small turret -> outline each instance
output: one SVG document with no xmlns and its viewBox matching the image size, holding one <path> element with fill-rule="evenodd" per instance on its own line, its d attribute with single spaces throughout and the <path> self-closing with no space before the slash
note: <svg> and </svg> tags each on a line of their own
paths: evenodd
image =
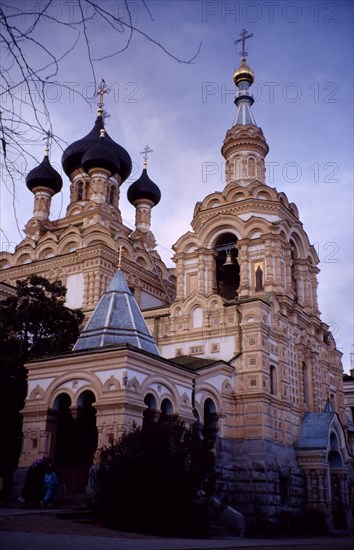
<svg viewBox="0 0 354 550">
<path fill-rule="evenodd" d="M 51 166 L 49 159 L 49 150 L 47 146 L 45 151 L 45 155 L 42 162 L 36 167 L 29 172 L 26 178 L 26 186 L 34 195 L 34 204 L 33 217 L 40 221 L 44 221 L 48 220 L 49 216 L 52 196 L 59 192 L 62 187 L 62 179 L 59 173 Z"/>
<path fill-rule="evenodd" d="M 148 147 L 147 145 L 142 153 L 144 156 L 144 167 L 141 176 L 128 188 L 127 197 L 130 203 L 133 204 L 136 209 L 136 231 L 146 234 L 150 231 L 151 217 L 151 209 L 158 204 L 161 198 L 161 193 L 159 188 L 149 177 L 147 173 L 147 154 L 153 151 Z"/>
</svg>

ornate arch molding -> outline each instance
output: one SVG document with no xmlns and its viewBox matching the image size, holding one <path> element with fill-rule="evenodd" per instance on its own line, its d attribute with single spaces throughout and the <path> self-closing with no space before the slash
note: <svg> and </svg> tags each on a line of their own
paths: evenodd
<svg viewBox="0 0 354 550">
<path fill-rule="evenodd" d="M 230 215 L 223 215 L 218 218 L 214 218 L 205 223 L 199 235 L 199 239 L 201 239 L 205 244 L 205 249 L 213 249 L 218 239 L 226 233 L 234 235 L 237 241 L 242 239 L 242 237 L 244 222 L 235 218 L 234 216 Z"/>
<path fill-rule="evenodd" d="M 342 458 L 344 464 L 349 462 L 350 458 L 346 443 L 345 434 L 342 426 L 336 413 L 329 427 L 328 437 L 328 441 L 327 452 L 331 451 L 331 446 L 330 442 L 331 436 L 333 433 L 337 438 L 339 445 L 338 451 Z"/>
<path fill-rule="evenodd" d="M 88 390 L 92 391 L 96 398 L 96 402 L 102 396 L 103 388 L 101 380 L 94 374 L 87 372 L 76 371 L 59 376 L 48 386 L 46 393 L 46 402 L 51 408 L 55 399 L 60 393 L 67 393 L 72 399 L 72 403 L 75 403 L 79 395 L 84 391 Z M 82 385 L 77 384 L 77 388 L 75 383 L 83 382 Z"/>
<path fill-rule="evenodd" d="M 207 382 L 202 382 L 200 387 L 197 379 L 196 398 L 196 407 L 199 413 L 203 410 L 205 402 L 208 398 L 212 400 L 215 404 L 217 413 L 220 417 L 222 413 L 222 401 L 221 397 L 219 393 L 214 386 Z"/>
<path fill-rule="evenodd" d="M 156 399 L 158 410 L 161 406 L 162 401 L 165 397 L 171 400 L 173 406 L 174 412 L 178 413 L 181 404 L 181 400 L 177 389 L 175 385 L 167 379 L 160 376 L 153 375 L 147 377 L 144 381 L 141 387 L 141 391 L 142 399 L 144 399 L 145 395 L 149 393 L 153 394 Z M 154 385 L 161 386 L 161 391 L 158 391 L 153 387 Z"/>
</svg>

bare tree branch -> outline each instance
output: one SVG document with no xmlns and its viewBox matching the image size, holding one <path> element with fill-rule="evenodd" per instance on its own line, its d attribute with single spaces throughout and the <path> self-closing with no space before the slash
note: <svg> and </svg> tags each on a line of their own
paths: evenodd
<svg viewBox="0 0 354 550">
<path fill-rule="evenodd" d="M 0 153 L 3 157 L 2 167 L 0 176 L 5 189 L 11 195 L 15 222 L 19 233 L 21 233 L 17 217 L 17 186 L 21 184 L 25 173 L 28 169 L 28 160 L 32 166 L 38 160 L 31 150 L 32 143 L 41 142 L 49 129 L 52 134 L 54 142 L 62 149 L 67 145 L 55 132 L 51 119 L 51 115 L 47 97 L 48 86 L 54 86 L 62 90 L 67 90 L 89 104 L 95 93 L 90 97 L 60 81 L 59 73 L 62 62 L 76 51 L 81 44 L 85 46 L 87 58 L 79 61 L 81 66 L 89 65 L 95 89 L 97 84 L 96 71 L 97 63 L 104 59 L 113 58 L 129 48 L 135 33 L 161 50 L 169 57 L 179 63 L 191 64 L 199 54 L 201 43 L 191 59 L 181 59 L 156 39 L 134 24 L 131 8 L 127 0 L 122 3 L 124 11 L 117 14 L 112 6 L 97 0 L 80 0 L 70 5 L 78 7 L 78 13 L 70 19 L 53 15 L 51 9 L 56 4 L 51 0 L 32 3 L 26 11 L 26 5 L 14 2 L 2 4 L 0 8 L 0 33 L 3 62 L 0 71 L 0 97 L 2 102 L 0 124 Z M 98 18 L 124 42 L 121 47 L 96 58 L 92 55 L 95 43 L 95 35 L 88 26 Z M 52 25 L 54 40 L 46 45 L 43 34 L 44 25 Z M 151 21 L 155 21 L 147 1 L 143 0 L 142 3 Z M 90 7 L 91 14 L 86 8 Z"/>
</svg>

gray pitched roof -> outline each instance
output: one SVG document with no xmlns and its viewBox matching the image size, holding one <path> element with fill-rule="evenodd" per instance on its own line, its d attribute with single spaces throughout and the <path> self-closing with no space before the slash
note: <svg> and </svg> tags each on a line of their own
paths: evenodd
<svg viewBox="0 0 354 550">
<path fill-rule="evenodd" d="M 306 413 L 302 421 L 299 440 L 297 446 L 298 449 L 326 449 L 328 446 L 329 429 L 331 424 L 337 413 L 328 411 L 329 412 L 317 413 Z"/>
<path fill-rule="evenodd" d="M 101 298 L 84 329 L 81 333 L 73 349 L 75 351 L 95 348 L 109 346 L 117 344 L 128 343 L 148 352 L 160 355 L 159 351 L 155 342 L 149 331 L 141 312 L 134 297 L 130 291 L 122 271 L 118 270 L 112 280 L 108 289 Z"/>
</svg>

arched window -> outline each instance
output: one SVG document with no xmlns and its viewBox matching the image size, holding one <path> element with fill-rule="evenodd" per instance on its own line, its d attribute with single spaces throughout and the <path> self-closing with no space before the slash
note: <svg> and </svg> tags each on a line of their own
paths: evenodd
<svg viewBox="0 0 354 550">
<path fill-rule="evenodd" d="M 215 251 L 218 253 L 215 259 L 216 263 L 216 288 L 217 294 L 228 300 L 235 299 L 237 296 L 237 291 L 240 281 L 240 268 L 237 260 L 238 252 L 236 245 L 237 239 L 232 233 L 226 233 L 217 240 L 215 247 Z"/>
<path fill-rule="evenodd" d="M 235 180 L 240 180 L 242 177 L 242 160 L 240 157 L 236 157 L 234 161 L 234 172 Z"/>
<path fill-rule="evenodd" d="M 252 157 L 251 156 L 248 160 L 248 177 L 255 177 L 256 175 L 256 163 L 254 158 Z"/>
<path fill-rule="evenodd" d="M 202 327 L 203 323 L 203 312 L 201 308 L 199 307 L 195 307 L 192 314 L 192 324 L 193 328 L 195 328 Z"/>
<path fill-rule="evenodd" d="M 116 201 L 117 191 L 115 186 L 111 186 L 110 190 L 109 199 L 109 203 L 112 205 L 116 205 Z"/>
<path fill-rule="evenodd" d="M 307 406 L 311 405 L 310 404 L 310 398 L 309 377 L 309 371 L 307 366 L 303 361 L 302 365 L 302 369 L 303 387 L 303 396 L 304 404 Z"/>
<path fill-rule="evenodd" d="M 57 396 L 54 401 L 53 405 L 53 409 L 60 412 L 69 411 L 70 411 L 71 401 L 71 399 L 69 395 L 65 393 L 62 393 Z"/>
<path fill-rule="evenodd" d="M 277 375 L 276 367 L 273 365 L 271 365 L 270 368 L 270 391 L 271 395 L 276 395 L 277 393 L 277 380 L 276 373 Z"/>
<path fill-rule="evenodd" d="M 84 186 L 83 182 L 80 181 L 78 185 L 77 194 L 77 199 L 78 201 L 83 200 L 84 196 Z"/>
<path fill-rule="evenodd" d="M 294 299 L 297 303 L 298 296 L 297 287 L 297 283 L 295 275 L 295 262 L 297 258 L 297 251 L 295 243 L 291 240 L 290 242 L 291 248 L 291 284 L 294 295 Z"/>
<path fill-rule="evenodd" d="M 155 422 L 156 418 L 157 403 L 155 397 L 151 394 L 147 394 L 144 399 L 144 402 L 147 407 L 144 412 L 143 415 L 143 424 L 146 424 L 145 425 L 150 423 Z"/>
<path fill-rule="evenodd" d="M 203 436 L 207 447 L 211 449 L 215 447 L 218 429 L 218 417 L 213 399 L 207 398 L 204 404 L 204 417 Z"/>
<path fill-rule="evenodd" d="M 87 390 L 80 394 L 80 395 L 77 401 L 78 413 L 78 418 L 84 416 L 90 415 L 91 416 L 95 416 L 96 411 L 92 405 L 96 400 L 95 396 L 92 391 Z"/>
<path fill-rule="evenodd" d="M 173 413 L 173 407 L 171 402 L 168 398 L 164 398 L 161 404 L 161 418 L 165 418 L 167 416 L 171 416 Z"/>
</svg>

